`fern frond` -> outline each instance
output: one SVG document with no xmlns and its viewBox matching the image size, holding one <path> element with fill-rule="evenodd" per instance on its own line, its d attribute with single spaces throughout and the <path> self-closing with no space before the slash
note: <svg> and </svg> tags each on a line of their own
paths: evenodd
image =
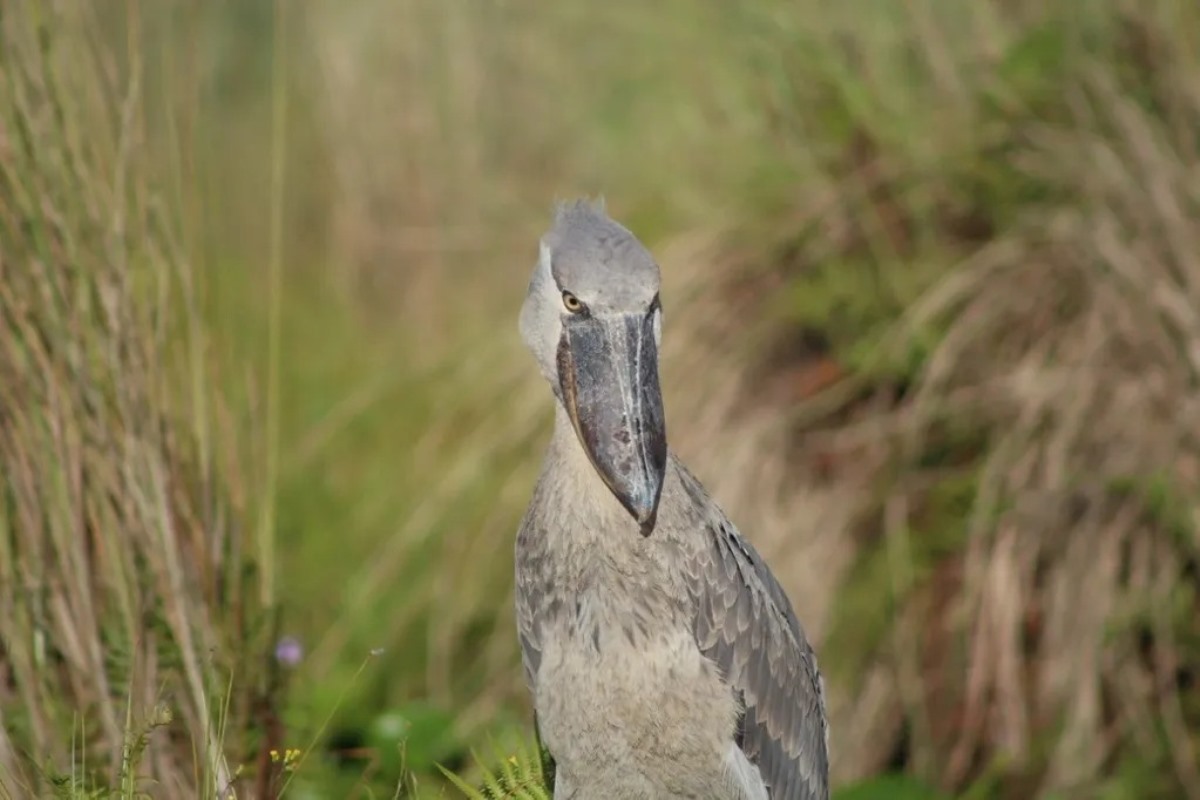
<svg viewBox="0 0 1200 800">
<path fill-rule="evenodd" d="M 541 748 L 534 745 L 527 745 L 519 748 L 517 752 L 506 756 L 499 751 L 495 751 L 491 760 L 496 766 L 490 766 L 472 750 L 472 757 L 484 773 L 478 786 L 473 786 L 460 776 L 445 769 L 439 765 L 439 769 L 467 800 L 552 800 L 552 793 L 547 784 Z"/>
</svg>

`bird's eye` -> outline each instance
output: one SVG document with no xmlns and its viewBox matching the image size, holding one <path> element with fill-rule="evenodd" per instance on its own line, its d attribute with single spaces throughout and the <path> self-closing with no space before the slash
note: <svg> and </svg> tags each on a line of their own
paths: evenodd
<svg viewBox="0 0 1200 800">
<path fill-rule="evenodd" d="M 569 292 L 564 291 L 562 295 L 564 307 L 571 313 L 576 314 L 582 312 L 585 307 L 583 303 L 576 296 Z"/>
</svg>

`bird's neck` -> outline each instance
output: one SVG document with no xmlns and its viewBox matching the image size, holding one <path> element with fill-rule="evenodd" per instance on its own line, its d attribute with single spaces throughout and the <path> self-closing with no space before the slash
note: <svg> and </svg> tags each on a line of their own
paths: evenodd
<svg viewBox="0 0 1200 800">
<path fill-rule="evenodd" d="M 547 455 L 549 464 L 553 465 L 553 496 L 562 513 L 574 517 L 585 527 L 603 534 L 617 528 L 629 527 L 636 532 L 636 524 L 601 478 L 584 449 L 568 414 L 560 402 L 555 402 L 555 424 Z"/>
<path fill-rule="evenodd" d="M 644 577 L 664 566 L 655 551 L 661 539 L 645 538 L 636 522 L 616 498 L 595 469 L 581 443 L 569 416 L 557 402 L 555 424 L 539 486 L 539 518 L 542 537 L 536 546 L 541 547 L 557 584 L 572 592 L 578 592 L 590 587 L 601 590 L 599 595 L 619 605 L 635 595 L 629 591 L 631 576 L 643 576 L 643 580 L 656 585 L 661 581 Z M 660 512 L 660 526 L 665 515 Z"/>
</svg>

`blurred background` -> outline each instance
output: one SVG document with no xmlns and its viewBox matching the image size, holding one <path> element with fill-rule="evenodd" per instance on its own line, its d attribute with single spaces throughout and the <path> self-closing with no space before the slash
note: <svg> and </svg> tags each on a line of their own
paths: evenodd
<svg viewBox="0 0 1200 800">
<path fill-rule="evenodd" d="M 755 0 L 568 0 L 10 1 L 0 4 L 0 794 L 15 797 L 213 797 L 231 781 L 243 797 L 459 796 L 439 766 L 475 786 L 490 769 L 527 761 L 533 733 L 512 619 L 512 544 L 549 433 L 551 397 L 517 338 L 516 317 L 554 200 L 595 194 L 658 255 L 665 277 L 664 383 L 673 445 L 774 567 L 818 649 L 830 696 L 837 798 L 1200 798 L 1200 6 L 1189 0 Z"/>
</svg>

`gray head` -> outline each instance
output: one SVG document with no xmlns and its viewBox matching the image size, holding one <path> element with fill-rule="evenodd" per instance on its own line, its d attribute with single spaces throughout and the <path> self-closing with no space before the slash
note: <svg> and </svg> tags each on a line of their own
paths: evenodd
<svg viewBox="0 0 1200 800">
<path fill-rule="evenodd" d="M 539 257 L 520 316 L 521 334 L 571 420 L 580 441 L 601 478 L 648 535 L 654 528 L 665 468 L 667 451 L 657 355 L 661 339 L 660 273 L 654 258 L 631 232 L 607 216 L 603 208 L 581 201 L 559 206 L 552 227 L 541 240 Z"/>
</svg>

